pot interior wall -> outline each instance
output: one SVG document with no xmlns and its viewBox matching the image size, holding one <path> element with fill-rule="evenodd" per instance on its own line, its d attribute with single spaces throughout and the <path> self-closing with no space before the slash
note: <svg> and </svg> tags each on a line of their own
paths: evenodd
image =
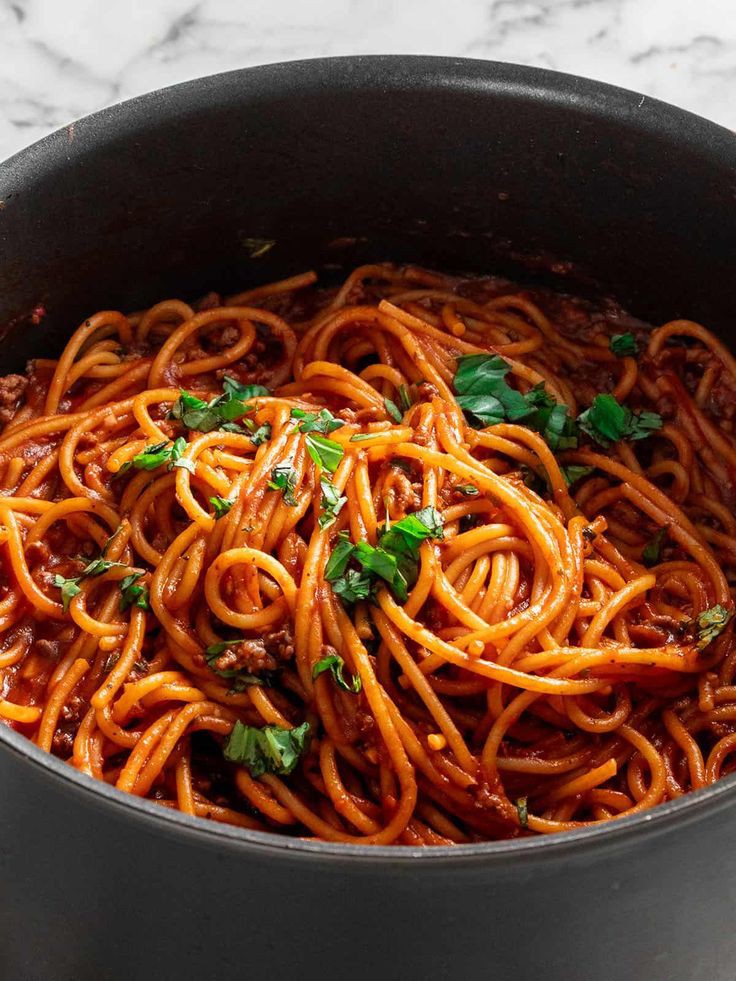
<svg viewBox="0 0 736 981">
<path fill-rule="evenodd" d="M 736 196 L 734 137 L 714 126 L 650 100 L 567 77 L 477 62 L 373 58 L 325 61 L 247 70 L 158 93 L 78 122 L 5 164 L 0 180 L 0 324 L 7 324 L 3 371 L 19 368 L 30 355 L 54 354 L 77 323 L 98 308 L 134 309 L 173 294 L 192 299 L 210 289 L 231 290 L 314 267 L 332 278 L 359 262 L 392 259 L 456 270 L 505 273 L 585 292 L 602 290 L 617 297 L 634 313 L 654 321 L 687 315 L 727 332 L 736 302 L 735 250 Z M 275 246 L 262 259 L 249 258 L 249 238 L 275 240 Z M 31 325 L 28 315 L 40 301 L 49 311 L 39 326 Z"/>
</svg>

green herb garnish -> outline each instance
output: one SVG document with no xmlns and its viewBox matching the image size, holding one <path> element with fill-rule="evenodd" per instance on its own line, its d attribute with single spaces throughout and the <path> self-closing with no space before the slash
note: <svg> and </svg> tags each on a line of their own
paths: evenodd
<svg viewBox="0 0 736 981">
<path fill-rule="evenodd" d="M 571 486 L 581 480 L 593 473 L 596 468 L 592 466 L 572 465 L 560 467 L 561 472 L 567 486 Z"/>
<path fill-rule="evenodd" d="M 473 420 L 477 420 L 482 426 L 492 426 L 504 422 L 520 423 L 540 433 L 553 450 L 573 448 L 577 445 L 577 435 L 574 422 L 569 415 L 566 406 L 556 402 L 546 391 L 544 383 L 539 383 L 524 394 L 510 387 L 504 379 L 511 369 L 507 362 L 498 355 L 466 355 L 458 358 L 454 383 L 458 404 Z"/>
<path fill-rule="evenodd" d="M 245 418 L 242 422 L 253 445 L 257 447 L 271 438 L 272 430 L 270 423 L 267 422 L 257 427 L 253 421 Z"/>
<path fill-rule="evenodd" d="M 289 506 L 296 506 L 297 502 L 294 494 L 294 490 L 296 486 L 297 475 L 290 463 L 286 462 L 278 465 L 271 471 L 271 478 L 267 486 L 269 489 L 281 491 L 285 503 Z"/>
<path fill-rule="evenodd" d="M 324 529 L 330 527 L 335 521 L 338 514 L 347 502 L 347 497 L 339 495 L 339 492 L 332 482 L 323 477 L 320 482 L 321 491 L 322 493 L 321 508 L 318 520 L 319 528 Z"/>
<path fill-rule="evenodd" d="M 348 569 L 345 574 L 338 577 L 331 582 L 332 591 L 347 605 L 351 605 L 361 600 L 368 599 L 372 593 L 374 582 L 369 572 L 352 569 Z"/>
<path fill-rule="evenodd" d="M 454 489 L 459 493 L 467 497 L 474 497 L 479 495 L 480 491 L 475 485 L 469 484 L 464 484 L 460 485 L 456 485 Z"/>
<path fill-rule="evenodd" d="M 235 399 L 242 401 L 246 401 L 261 396 L 271 396 L 270 390 L 262 385 L 254 384 L 243 384 L 228 376 L 223 377 L 223 389 L 225 394 Z"/>
<path fill-rule="evenodd" d="M 314 463 L 330 473 L 334 473 L 344 455 L 343 447 L 339 443 L 324 436 L 309 432 L 305 437 L 306 448 Z"/>
<path fill-rule="evenodd" d="M 291 411 L 292 418 L 301 420 L 298 426 L 299 431 L 303 433 L 317 432 L 323 434 L 327 434 L 345 426 L 344 422 L 338 419 L 327 409 L 323 409 L 318 413 L 308 412 L 294 407 Z"/>
<path fill-rule="evenodd" d="M 317 662 L 313 667 L 312 676 L 315 679 L 324 672 L 329 670 L 337 686 L 348 693 L 357 694 L 362 690 L 362 680 L 358 674 L 353 675 L 349 683 L 345 678 L 344 674 L 345 664 L 343 658 L 339 655 L 335 653 L 326 656 Z"/>
<path fill-rule="evenodd" d="M 223 748 L 224 757 L 231 762 L 244 766 L 248 769 L 252 777 L 257 778 L 266 773 L 281 775 L 288 775 L 295 769 L 303 752 L 308 748 L 310 737 L 310 726 L 307 721 L 295 728 L 287 729 L 277 726 L 252 727 L 237 721 Z"/>
<path fill-rule="evenodd" d="M 231 389 L 224 394 L 207 402 L 180 388 L 180 396 L 173 405 L 168 417 L 181 422 L 187 429 L 207 433 L 229 424 L 230 430 L 242 431 L 233 421 L 251 411 L 251 407 L 242 400 L 234 396 Z"/>
<path fill-rule="evenodd" d="M 700 650 L 704 649 L 718 637 L 726 627 L 733 614 L 733 612 L 718 604 L 700 613 L 693 622 L 697 635 L 696 647 Z"/>
<path fill-rule="evenodd" d="M 121 592 L 120 603 L 120 609 L 122 613 L 131 606 L 135 606 L 146 611 L 150 610 L 149 597 L 149 592 L 147 588 L 137 582 L 145 573 L 137 572 L 129 575 L 120 580 L 119 587 Z"/>
<path fill-rule="evenodd" d="M 123 563 L 112 561 L 100 557 L 89 562 L 78 576 L 66 578 L 57 573 L 54 577 L 53 585 L 60 589 L 63 609 L 67 613 L 72 599 L 82 591 L 79 584 L 82 579 L 98 577 L 112 568 L 121 568 L 125 567 Z"/>
<path fill-rule="evenodd" d="M 667 528 L 666 526 L 659 529 L 650 541 L 644 547 L 642 553 L 642 560 L 645 566 L 650 567 L 656 565 L 660 560 L 662 546 L 667 533 Z"/>
<path fill-rule="evenodd" d="M 403 413 L 407 412 L 413 404 L 406 385 L 403 384 L 398 387 L 398 405 Z"/>
<path fill-rule="evenodd" d="M 636 440 L 645 438 L 661 428 L 663 423 L 660 415 L 649 411 L 633 412 L 627 407 L 620 404 L 612 394 L 600 394 L 595 397 L 591 406 L 580 415 L 577 421 L 580 428 L 604 448 L 623 439 Z"/>
<path fill-rule="evenodd" d="M 397 423 L 401 423 L 403 419 L 402 413 L 398 406 L 390 399 L 384 396 L 384 405 L 387 412 Z"/>
<path fill-rule="evenodd" d="M 333 590 L 339 595 L 362 593 L 358 598 L 366 598 L 375 579 L 379 578 L 388 583 L 397 599 L 403 602 L 408 598 L 408 589 L 416 580 L 418 572 L 418 553 L 421 542 L 428 539 L 439 539 L 443 538 L 442 517 L 433 507 L 427 507 L 398 521 L 380 535 L 377 547 L 363 541 L 353 545 L 346 536 L 341 536 L 326 566 L 325 578 L 333 584 Z M 359 579 L 355 576 L 349 578 L 345 574 L 351 560 L 356 562 L 368 576 Z"/>
<path fill-rule="evenodd" d="M 219 496 L 210 496 L 209 501 L 213 508 L 215 520 L 218 520 L 228 514 L 234 503 L 234 502 Z"/>
<path fill-rule="evenodd" d="M 610 338 L 609 347 L 612 353 L 618 357 L 632 357 L 636 356 L 638 349 L 637 342 L 632 332 L 614 335 Z"/>
<path fill-rule="evenodd" d="M 61 597 L 63 609 L 67 613 L 72 599 L 82 591 L 79 585 L 79 578 L 66 578 L 57 573 L 53 580 L 53 585 L 57 587 L 61 590 Z"/>
</svg>

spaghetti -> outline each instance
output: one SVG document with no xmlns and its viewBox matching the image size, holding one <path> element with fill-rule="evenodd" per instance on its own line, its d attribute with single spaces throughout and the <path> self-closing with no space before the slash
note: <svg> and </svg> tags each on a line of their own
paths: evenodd
<svg viewBox="0 0 736 981">
<path fill-rule="evenodd" d="M 247 828 L 367 844 L 441 845 L 555 832 L 630 815 L 714 782 L 736 768 L 736 649 L 731 618 L 736 567 L 736 439 L 736 360 L 718 340 L 697 323 L 678 319 L 653 331 L 609 303 L 599 306 L 550 292 L 523 290 L 499 279 L 463 278 L 377 264 L 356 269 L 339 289 L 319 289 L 311 272 L 228 298 L 209 296 L 195 306 L 169 299 L 138 315 L 98 312 L 75 332 L 58 361 L 40 359 L 0 384 L 6 424 L 0 440 L 0 545 L 4 577 L 0 597 L 0 718 L 78 770 L 162 806 Z"/>
</svg>

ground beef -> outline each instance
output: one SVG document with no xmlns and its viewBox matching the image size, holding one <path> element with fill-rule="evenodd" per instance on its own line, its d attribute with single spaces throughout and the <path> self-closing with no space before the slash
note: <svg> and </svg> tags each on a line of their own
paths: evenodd
<svg viewBox="0 0 736 981">
<path fill-rule="evenodd" d="M 9 422 L 12 418 L 17 408 L 18 404 L 26 389 L 28 384 L 28 377 L 17 374 L 11 374 L 0 377 L 0 424 L 4 425 Z"/>
<path fill-rule="evenodd" d="M 294 655 L 293 636 L 290 625 L 282 629 L 266 634 L 263 638 L 247 639 L 226 649 L 216 660 L 210 662 L 210 666 L 216 671 L 244 670 L 252 674 L 276 670 L 282 663 L 291 659 Z"/>
</svg>

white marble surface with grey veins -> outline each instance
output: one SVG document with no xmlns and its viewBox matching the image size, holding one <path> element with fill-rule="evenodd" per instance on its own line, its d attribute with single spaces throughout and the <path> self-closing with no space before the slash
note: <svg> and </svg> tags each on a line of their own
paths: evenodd
<svg viewBox="0 0 736 981">
<path fill-rule="evenodd" d="M 0 159 L 79 116 L 146 91 L 202 75 L 255 64 L 318 56 L 365 53 L 430 53 L 495 59 L 549 67 L 615 83 L 674 103 L 736 129 L 736 0 L 199 0 L 0 0 Z"/>
</svg>

